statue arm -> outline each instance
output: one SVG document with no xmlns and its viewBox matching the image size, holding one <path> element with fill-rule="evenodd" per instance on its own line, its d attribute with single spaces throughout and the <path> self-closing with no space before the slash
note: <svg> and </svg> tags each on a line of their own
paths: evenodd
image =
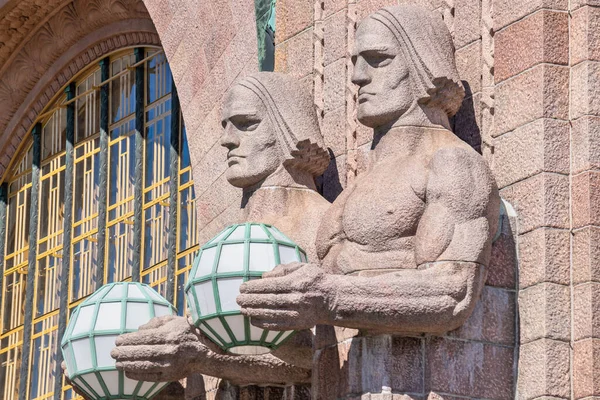
<svg viewBox="0 0 600 400">
<path fill-rule="evenodd" d="M 126 375 L 132 379 L 150 381 L 173 381 L 181 379 L 193 373 L 199 373 L 229 380 L 235 383 L 273 384 L 294 383 L 305 383 L 310 381 L 310 368 L 299 367 L 270 354 L 258 356 L 232 356 L 224 353 L 183 317 L 167 316 L 153 319 L 136 332 L 119 336 L 116 341 L 116 347 L 111 351 L 111 356 L 116 359 L 117 368 L 125 371 Z"/>
<path fill-rule="evenodd" d="M 415 257 L 418 269 L 406 269 L 373 277 L 359 276 L 329 275 L 313 264 L 301 266 L 287 265 L 264 276 L 270 277 L 242 287 L 241 295 L 238 300 L 255 325 L 275 329 L 297 329 L 319 324 L 327 324 L 354 328 L 407 333 L 440 332 L 451 330 L 461 325 L 470 314 L 484 285 L 491 248 L 491 240 L 498 221 L 499 203 L 498 192 L 488 167 L 480 156 L 467 149 L 445 149 L 438 152 L 431 162 L 426 192 L 426 208 L 420 219 L 415 239 Z M 382 269 L 382 265 L 374 265 L 369 269 Z M 302 308 L 311 309 L 311 313 L 302 312 Z M 390 266 L 397 269 L 404 266 Z"/>
</svg>

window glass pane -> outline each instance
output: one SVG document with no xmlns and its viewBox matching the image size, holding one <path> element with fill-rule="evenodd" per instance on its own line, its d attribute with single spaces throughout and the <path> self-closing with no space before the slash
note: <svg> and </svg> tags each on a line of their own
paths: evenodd
<svg viewBox="0 0 600 400">
<path fill-rule="evenodd" d="M 75 141 L 76 143 L 99 132 L 100 110 L 100 95 L 99 91 L 94 89 L 101 83 L 101 72 L 99 67 L 80 82 L 78 83 L 76 93 L 77 98 L 76 103 L 77 116 L 76 118 Z"/>
<path fill-rule="evenodd" d="M 55 355 L 60 351 L 58 344 L 59 340 L 57 330 L 58 326 L 58 314 L 50 316 L 35 324 L 33 333 L 31 350 L 32 354 L 30 369 L 29 396 L 28 398 L 33 399 L 44 396 L 54 391 L 55 369 L 57 360 Z"/>
<path fill-rule="evenodd" d="M 149 60 L 147 66 L 147 104 L 150 104 L 164 96 L 172 91 L 172 78 L 170 68 L 167 63 L 166 56 L 161 52 Z M 152 54 L 148 51 L 148 55 Z"/>
<path fill-rule="evenodd" d="M 23 334 L 23 330 L 21 329 L 4 337 L 0 341 L 0 400 L 9 400 L 18 399 L 19 387 L 19 373 L 21 362 L 21 358 Z"/>
<path fill-rule="evenodd" d="M 42 132 L 42 160 L 45 160 L 50 157 L 63 151 L 64 151 L 66 139 L 66 107 L 61 107 L 53 113 L 43 127 Z M 63 97 L 58 104 L 65 101 Z"/>
<path fill-rule="evenodd" d="M 110 65 L 110 77 L 120 76 L 110 82 L 110 120 L 114 123 L 134 113 L 135 111 L 135 71 L 133 70 L 119 74 L 123 71 L 126 71 L 128 66 L 135 64 L 135 57 L 132 51 L 132 53 L 113 59 Z"/>
</svg>

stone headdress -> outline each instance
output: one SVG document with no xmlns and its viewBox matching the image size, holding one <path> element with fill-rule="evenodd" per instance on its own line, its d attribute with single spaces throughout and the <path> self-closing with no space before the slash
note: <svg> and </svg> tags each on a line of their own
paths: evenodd
<svg viewBox="0 0 600 400">
<path fill-rule="evenodd" d="M 330 160 L 329 154 L 324 144 L 316 114 L 312 97 L 306 87 L 295 79 L 288 75 L 272 72 L 258 72 L 242 79 L 236 83 L 250 90 L 261 100 L 264 105 L 270 120 L 276 132 L 279 144 L 286 155 L 285 166 L 310 172 L 315 177 L 320 175 L 326 170 Z"/>
<path fill-rule="evenodd" d="M 441 108 L 450 116 L 454 115 L 459 109 L 464 97 L 464 89 L 461 83 L 455 64 L 454 47 L 451 35 L 442 19 L 436 15 L 416 6 L 408 5 L 401 5 L 380 9 L 368 17 L 379 22 L 389 29 L 400 44 L 402 55 L 409 65 L 415 93 L 419 96 L 419 103 Z"/>
</svg>

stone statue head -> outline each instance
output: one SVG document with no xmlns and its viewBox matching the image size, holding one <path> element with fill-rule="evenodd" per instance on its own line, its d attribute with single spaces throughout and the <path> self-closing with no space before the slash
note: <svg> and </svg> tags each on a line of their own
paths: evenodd
<svg viewBox="0 0 600 400">
<path fill-rule="evenodd" d="M 259 72 L 237 81 L 226 95 L 222 115 L 222 124 L 224 131 L 220 144 L 228 149 L 226 179 L 236 187 L 247 188 L 258 184 L 277 171 L 284 169 L 292 176 L 296 173 L 310 174 L 314 177 L 321 175 L 329 165 L 329 155 L 322 138 L 312 98 L 307 88 L 295 79 L 285 74 L 269 72 Z"/>
<path fill-rule="evenodd" d="M 454 115 L 460 107 L 464 96 L 464 91 L 455 66 L 454 48 L 451 36 L 442 18 L 417 6 L 401 5 L 381 9 L 367 17 L 357 29 L 353 56 L 354 70 L 352 81 L 359 86 L 358 99 L 358 118 L 361 123 L 372 128 L 392 123 L 417 106 L 424 108 L 443 110 L 448 117 Z"/>
</svg>

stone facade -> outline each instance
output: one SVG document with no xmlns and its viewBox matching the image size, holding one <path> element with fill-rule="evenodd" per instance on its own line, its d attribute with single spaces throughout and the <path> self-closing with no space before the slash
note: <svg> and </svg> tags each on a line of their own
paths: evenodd
<svg viewBox="0 0 600 400">
<path fill-rule="evenodd" d="M 405 394 L 384 393 L 371 398 L 457 398 L 582 399 L 600 396 L 598 310 L 600 306 L 600 103 L 600 3 L 592 0 L 415 0 L 411 2 L 440 13 L 453 35 L 458 69 L 468 94 L 453 123 L 456 134 L 482 153 L 491 166 L 503 197 L 515 210 L 509 213 L 494 249 L 492 266 L 481 301 L 465 326 L 442 337 L 378 338 L 381 354 L 364 354 L 359 347 L 370 338 L 352 338 L 358 333 L 347 329 L 329 333 L 329 340 L 315 344 L 315 357 L 322 360 L 314 374 L 329 374 L 330 386 L 313 388 L 313 397 L 321 399 L 351 395 L 369 388 L 390 387 Z M 71 1 L 15 0 L 0 2 L 0 171 L 4 171 L 41 107 L 59 92 L 60 86 L 85 65 L 121 43 L 150 43 L 161 41 L 172 67 L 190 140 L 199 213 L 200 242 L 207 240 L 236 217 L 241 194 L 225 181 L 225 149 L 218 145 L 222 97 L 235 79 L 257 70 L 254 4 L 249 0 L 219 0 Z M 358 21 L 378 8 L 398 3 L 394 0 L 277 0 L 276 69 L 312 83 L 314 101 L 321 118 L 323 134 L 334 160 L 320 182 L 324 196 L 331 201 L 366 168 L 366 155 L 371 145 L 371 131 L 356 122 L 356 90 L 350 79 L 352 68 L 350 53 Z M 386 364 L 389 354 L 398 354 L 390 386 L 381 382 L 384 377 L 357 369 L 360 360 L 369 357 Z M 244 398 L 252 389 L 229 389 L 228 393 Z M 208 379 L 204 390 L 215 393 L 214 379 Z"/>
</svg>

